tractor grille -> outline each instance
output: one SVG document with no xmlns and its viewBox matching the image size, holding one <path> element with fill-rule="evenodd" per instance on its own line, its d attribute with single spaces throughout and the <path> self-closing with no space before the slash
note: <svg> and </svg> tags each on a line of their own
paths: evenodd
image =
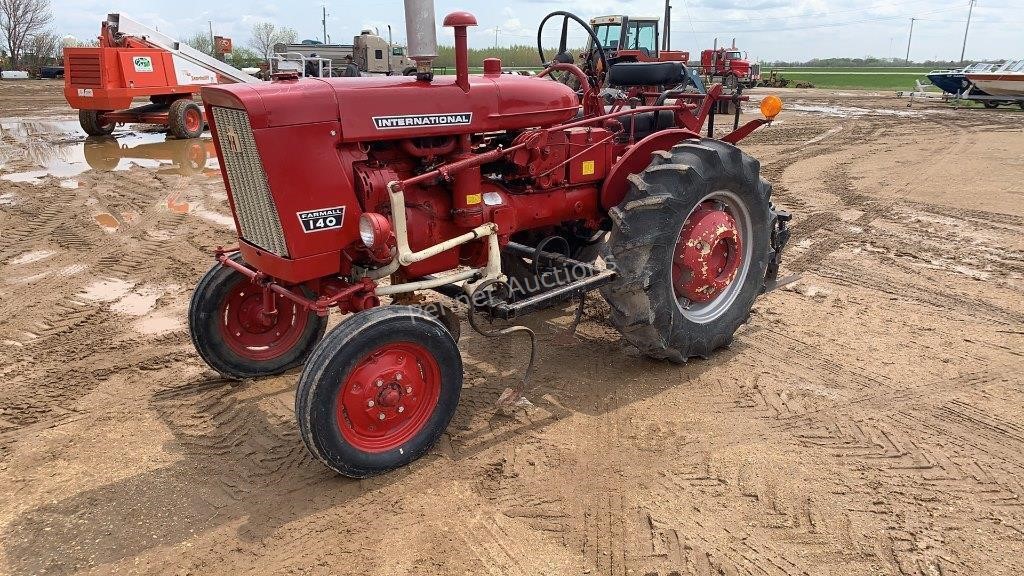
<svg viewBox="0 0 1024 576">
<path fill-rule="evenodd" d="M 277 209 L 270 191 L 266 175 L 256 147 L 246 111 L 213 106 L 213 117 L 222 156 L 222 162 L 227 178 L 242 236 L 248 242 L 280 256 L 288 256 L 287 249 Z"/>
<path fill-rule="evenodd" d="M 102 86 L 101 81 L 101 63 L 100 56 L 98 53 L 89 55 L 81 54 L 70 56 L 65 64 L 71 86 L 76 86 L 98 88 Z"/>
</svg>

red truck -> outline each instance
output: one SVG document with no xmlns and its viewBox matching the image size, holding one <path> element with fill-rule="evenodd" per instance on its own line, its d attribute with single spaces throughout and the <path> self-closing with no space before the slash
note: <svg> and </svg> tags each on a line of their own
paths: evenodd
<svg viewBox="0 0 1024 576">
<path fill-rule="evenodd" d="M 702 50 L 699 68 L 701 75 L 707 77 L 711 83 L 721 83 L 728 89 L 734 89 L 738 86 L 751 87 L 755 86 L 760 80 L 760 65 L 751 63 L 747 58 L 747 54 L 737 49 L 733 38 L 732 48 L 718 47 L 716 38 L 715 48 Z"/>
</svg>

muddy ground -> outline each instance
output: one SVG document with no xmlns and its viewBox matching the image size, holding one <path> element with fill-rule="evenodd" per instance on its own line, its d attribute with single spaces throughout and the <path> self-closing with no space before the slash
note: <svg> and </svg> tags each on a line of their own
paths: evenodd
<svg viewBox="0 0 1024 576">
<path fill-rule="evenodd" d="M 521 340 L 486 340 L 463 327 L 467 382 L 458 413 L 439 447 L 417 464 L 378 479 L 355 481 L 334 476 L 305 452 L 291 414 L 296 373 L 234 386 L 208 370 L 193 351 L 184 321 L 191 289 L 211 263 L 210 249 L 233 241 L 226 198 L 209 141 L 167 142 L 163 136 L 122 129 L 113 143 L 86 143 L 55 82 L 2 83 L 0 94 L 0 570 L 14 575 L 86 573 L 208 574 L 225 573 L 420 574 L 837 574 L 1019 574 L 1024 567 L 1024 233 L 1024 112 L 951 109 L 933 105 L 907 107 L 887 94 L 782 89 L 789 110 L 746 144 L 775 184 L 775 200 L 794 214 L 794 232 L 784 274 L 801 274 L 799 281 L 761 299 L 731 348 L 683 366 L 640 359 L 605 323 L 607 308 L 592 298 L 576 339 L 567 338 L 568 308 L 531 319 L 542 343 L 531 408 L 508 418 L 493 403 L 526 362 Z"/>
</svg>

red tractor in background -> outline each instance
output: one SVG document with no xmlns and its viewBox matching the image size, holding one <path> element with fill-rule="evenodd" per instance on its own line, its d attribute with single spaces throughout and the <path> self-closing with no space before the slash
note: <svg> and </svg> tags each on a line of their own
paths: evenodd
<svg viewBox="0 0 1024 576">
<path fill-rule="evenodd" d="M 589 22 L 595 32 L 596 40 L 604 48 L 609 64 L 613 65 L 620 62 L 688 62 L 689 52 L 669 50 L 664 39 L 660 45 L 659 17 L 631 17 L 623 15 L 593 17 Z M 587 50 L 592 52 L 595 39 L 590 39 Z"/>
<path fill-rule="evenodd" d="M 449 305 L 423 302 L 416 294 L 429 289 L 464 303 L 470 327 L 489 337 L 530 330 L 520 325 L 495 330 L 483 319 L 507 321 L 566 300 L 599 289 L 611 307 L 611 321 L 627 341 L 652 358 L 682 362 L 728 344 L 758 296 L 773 287 L 788 234 L 788 214 L 772 206 L 772 186 L 760 177 L 759 163 L 735 144 L 780 113 L 782 101 L 770 95 L 762 101 L 763 119 L 752 120 L 718 139 L 701 136 L 722 88 L 646 107 L 620 99 L 607 105 L 599 94 L 605 84 L 657 85 L 686 66 L 665 73 L 663 63 L 610 64 L 595 31 L 578 17 L 562 11 L 562 39 L 557 53 L 537 77 L 503 74 L 500 59 L 486 59 L 482 76 L 468 74 L 467 27 L 477 25 L 473 15 L 456 11 L 443 20 L 455 34 L 456 76 L 433 76 L 431 64 L 437 52 L 432 0 L 404 0 L 410 57 L 417 63 L 416 76 L 306 79 L 283 76 L 268 84 L 208 86 L 202 92 L 238 233 L 237 247 L 216 250 L 216 263 L 195 288 L 189 311 L 190 333 L 199 355 L 223 376 L 242 379 L 277 374 L 304 364 L 296 392 L 295 411 L 301 436 L 309 451 L 331 469 L 354 478 L 381 473 L 419 459 L 441 436 L 455 411 L 463 381 L 459 320 Z M 594 57 L 577 64 L 565 45 L 569 21 L 582 25 L 597 47 Z M 547 77 L 557 72 L 573 75 L 581 93 Z M 329 310 L 350 315 L 325 336 Z M 519 387 L 503 398 L 519 400 Z"/>
<path fill-rule="evenodd" d="M 727 89 L 734 90 L 739 86 L 754 87 L 760 80 L 760 65 L 752 63 L 746 58 L 746 54 L 737 49 L 733 38 L 732 48 L 718 47 L 716 38 L 715 48 L 702 50 L 699 69 L 700 73 L 711 82 L 721 82 Z"/>
</svg>

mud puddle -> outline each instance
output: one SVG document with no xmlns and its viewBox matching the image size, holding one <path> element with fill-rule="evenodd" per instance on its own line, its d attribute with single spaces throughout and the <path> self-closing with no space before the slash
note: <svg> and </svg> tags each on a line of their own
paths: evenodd
<svg viewBox="0 0 1024 576">
<path fill-rule="evenodd" d="M 810 105 L 797 103 L 787 105 L 786 109 L 790 111 L 815 114 L 832 117 L 849 118 L 870 116 L 918 117 L 940 113 L 945 111 L 927 110 L 900 110 L 880 108 L 869 108 L 829 105 Z"/>
<path fill-rule="evenodd" d="M 164 133 L 135 130 L 119 130 L 107 137 L 84 138 L 76 121 L 15 119 L 0 121 L 0 143 L 16 146 L 22 157 L 8 155 L 5 161 L 0 161 L 0 169 L 20 164 L 19 159 L 38 167 L 30 170 L 16 170 L 8 168 L 8 172 L 0 175 L 0 179 L 15 182 L 41 183 L 47 177 L 59 178 L 61 186 L 70 189 L 77 188 L 78 184 L 74 177 L 89 171 L 121 171 L 139 167 L 187 176 L 216 175 L 220 170 L 212 140 L 208 137 L 185 140 L 170 139 Z"/>
</svg>

